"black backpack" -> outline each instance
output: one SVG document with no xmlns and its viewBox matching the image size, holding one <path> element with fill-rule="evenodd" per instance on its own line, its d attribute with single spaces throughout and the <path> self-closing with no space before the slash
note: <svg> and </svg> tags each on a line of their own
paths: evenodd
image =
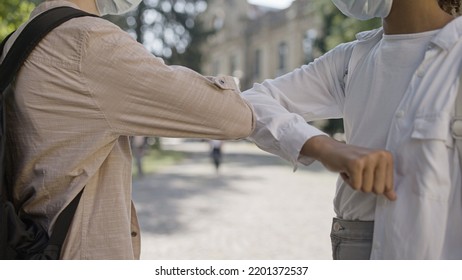
<svg viewBox="0 0 462 280">
<path fill-rule="evenodd" d="M 6 150 L 5 143 L 6 134 L 4 98 L 5 91 L 14 78 L 28 56 L 37 44 L 53 29 L 66 21 L 76 17 L 89 16 L 97 16 L 69 7 L 58 7 L 49 10 L 39 15 L 32 20 L 19 35 L 0 66 L 0 99 L 1 103 L 0 112 L 0 207 L 0 259 L 35 259 L 48 260 L 59 259 L 62 245 L 67 235 L 68 230 L 81 197 L 83 189 L 77 196 L 64 210 L 59 216 L 55 224 L 53 234 L 49 237 L 45 229 L 28 217 L 19 214 L 19 210 L 14 207 L 11 198 L 11 187 L 5 177 L 5 154 Z M 0 57 L 3 51 L 5 44 L 11 34 L 0 44 Z"/>
</svg>

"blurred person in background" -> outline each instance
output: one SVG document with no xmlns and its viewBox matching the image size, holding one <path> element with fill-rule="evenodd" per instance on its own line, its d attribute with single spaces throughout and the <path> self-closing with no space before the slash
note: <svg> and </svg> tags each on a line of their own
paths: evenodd
<svg viewBox="0 0 462 280">
<path fill-rule="evenodd" d="M 210 157 L 215 168 L 216 173 L 218 173 L 222 160 L 222 151 L 223 141 L 219 140 L 209 140 L 210 150 Z"/>
<path fill-rule="evenodd" d="M 383 28 L 358 34 L 356 41 L 340 45 L 313 62 L 277 79 L 264 81 L 244 93 L 244 97 L 253 105 L 257 116 L 257 127 L 250 138 L 262 149 L 280 156 L 295 164 L 301 163 L 307 165 L 318 159 L 329 170 L 340 173 L 334 203 L 336 215 L 333 221 L 331 236 L 334 259 L 462 259 L 462 207 L 461 174 L 458 154 L 450 129 L 462 66 L 462 18 L 455 17 L 460 11 L 460 0 L 333 0 L 334 4 L 346 15 L 363 20 L 379 17 L 383 19 Z M 346 143 L 337 142 L 306 122 L 331 118 L 344 118 Z"/>
</svg>

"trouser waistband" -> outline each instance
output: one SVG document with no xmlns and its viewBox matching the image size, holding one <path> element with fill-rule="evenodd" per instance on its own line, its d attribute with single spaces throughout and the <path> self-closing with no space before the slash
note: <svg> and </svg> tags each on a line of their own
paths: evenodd
<svg viewBox="0 0 462 280">
<path fill-rule="evenodd" d="M 372 241 L 374 229 L 374 221 L 357 221 L 345 220 L 337 218 L 333 218 L 332 229 L 331 234 L 341 238 L 343 237 L 351 239 L 371 239 Z"/>
</svg>

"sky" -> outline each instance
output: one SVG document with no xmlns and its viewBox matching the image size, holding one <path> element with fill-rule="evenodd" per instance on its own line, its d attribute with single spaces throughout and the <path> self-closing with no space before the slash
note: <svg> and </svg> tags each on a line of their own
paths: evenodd
<svg viewBox="0 0 462 280">
<path fill-rule="evenodd" d="M 267 6 L 271 7 L 284 9 L 285 8 L 289 7 L 291 3 L 294 0 L 248 0 L 249 3 L 254 4 Z"/>
</svg>

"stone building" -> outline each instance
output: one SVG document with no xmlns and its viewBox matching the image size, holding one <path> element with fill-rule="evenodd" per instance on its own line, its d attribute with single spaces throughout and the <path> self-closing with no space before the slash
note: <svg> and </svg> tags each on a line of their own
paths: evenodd
<svg viewBox="0 0 462 280">
<path fill-rule="evenodd" d="M 312 50 L 313 41 L 319 33 L 320 18 L 316 13 L 311 0 L 295 0 L 289 8 L 283 10 L 273 9 L 267 7 L 252 5 L 245 0 L 211 0 L 207 10 L 201 17 L 206 28 L 215 30 L 214 35 L 210 36 L 203 47 L 203 75 L 231 75 L 239 78 L 242 90 L 248 89 L 256 82 L 261 82 L 265 79 L 280 76 L 312 60 L 314 56 Z"/>
</svg>

